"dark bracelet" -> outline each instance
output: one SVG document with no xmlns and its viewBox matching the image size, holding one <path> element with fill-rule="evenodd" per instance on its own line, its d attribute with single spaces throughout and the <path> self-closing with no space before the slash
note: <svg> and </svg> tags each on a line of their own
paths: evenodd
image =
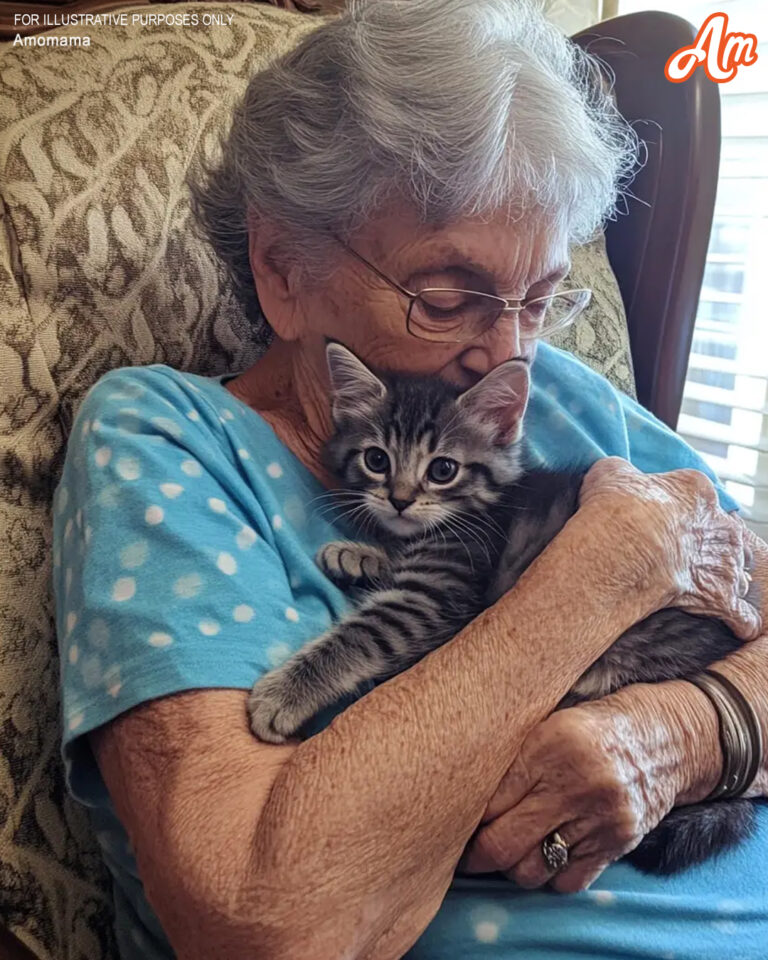
<svg viewBox="0 0 768 960">
<path fill-rule="evenodd" d="M 726 677 L 714 670 L 709 669 L 687 679 L 693 683 L 710 699 L 718 715 L 720 740 L 723 757 L 723 771 L 718 783 L 704 802 L 719 799 L 733 799 L 743 794 L 753 782 L 758 773 L 763 756 L 763 745 L 761 728 L 754 710 L 738 688 Z"/>
</svg>

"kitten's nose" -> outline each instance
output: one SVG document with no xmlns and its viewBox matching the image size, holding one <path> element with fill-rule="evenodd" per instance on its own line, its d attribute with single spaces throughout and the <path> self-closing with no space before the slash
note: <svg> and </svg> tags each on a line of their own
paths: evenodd
<svg viewBox="0 0 768 960">
<path fill-rule="evenodd" d="M 389 497 L 390 502 L 395 508 L 399 513 L 403 513 L 408 506 L 412 504 L 415 500 L 400 499 L 393 497 Z"/>
</svg>

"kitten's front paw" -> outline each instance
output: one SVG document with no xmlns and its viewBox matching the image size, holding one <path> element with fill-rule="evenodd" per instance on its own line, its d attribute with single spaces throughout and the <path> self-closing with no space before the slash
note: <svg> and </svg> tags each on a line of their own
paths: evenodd
<svg viewBox="0 0 768 960">
<path fill-rule="evenodd" d="M 345 587 L 378 581 L 382 579 L 388 566 L 387 554 L 382 550 L 369 545 L 345 541 L 332 541 L 320 548 L 316 557 L 316 562 L 319 567 L 336 585 Z"/>
<path fill-rule="evenodd" d="M 292 682 L 290 673 L 282 670 L 276 670 L 264 676 L 254 685 L 248 699 L 247 706 L 252 732 L 262 741 L 278 744 L 283 743 L 298 732 L 300 728 L 313 714 L 305 701 L 303 702 Z"/>
</svg>

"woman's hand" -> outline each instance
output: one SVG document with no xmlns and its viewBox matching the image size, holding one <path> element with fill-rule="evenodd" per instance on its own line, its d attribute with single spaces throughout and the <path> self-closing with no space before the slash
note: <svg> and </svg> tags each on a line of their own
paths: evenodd
<svg viewBox="0 0 768 960">
<path fill-rule="evenodd" d="M 573 892 L 588 887 L 610 863 L 630 852 L 679 801 L 694 802 L 707 794 L 716 784 L 721 762 L 714 714 L 695 688 L 681 680 L 664 684 L 632 686 L 600 701 L 586 703 L 554 713 L 530 732 L 519 754 L 501 782 L 459 866 L 460 872 L 477 873 L 500 871 L 526 889 L 550 883 L 558 892 Z M 541 842 L 556 829 L 569 847 L 568 865 L 557 874 L 547 865 L 542 853 Z"/>
<path fill-rule="evenodd" d="M 698 471 L 685 469 L 661 474 L 642 474 L 627 462 L 618 458 L 606 458 L 597 462 L 588 472 L 581 488 L 580 508 L 596 509 L 599 522 L 615 526 L 616 536 L 621 538 L 621 548 L 633 557 L 638 569 L 638 578 L 663 578 L 666 601 L 660 606 L 677 606 L 693 613 L 715 617 L 727 623 L 738 637 L 745 640 L 755 639 L 761 632 L 761 614 L 746 598 L 750 585 L 752 557 L 748 531 L 739 517 L 725 512 L 719 505 L 715 488 L 708 478 Z M 613 562 L 608 555 L 605 563 Z"/>
</svg>

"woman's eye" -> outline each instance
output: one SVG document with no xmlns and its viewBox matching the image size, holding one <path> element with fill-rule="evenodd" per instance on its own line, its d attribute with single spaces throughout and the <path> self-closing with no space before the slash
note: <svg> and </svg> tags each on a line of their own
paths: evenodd
<svg viewBox="0 0 768 960">
<path fill-rule="evenodd" d="M 432 461 L 429 466 L 427 472 L 428 479 L 433 482 L 439 484 L 446 484 L 455 478 L 459 468 L 458 462 L 449 458 L 440 457 Z"/>
<path fill-rule="evenodd" d="M 451 290 L 443 291 L 436 290 L 423 292 L 419 297 L 423 309 L 432 316 L 450 315 L 466 308 L 467 304 L 467 296 Z"/>
<path fill-rule="evenodd" d="M 364 461 L 365 465 L 372 473 L 385 474 L 389 468 L 390 462 L 388 454 L 380 448 L 376 447 L 371 447 L 366 449 L 364 456 Z"/>
</svg>

